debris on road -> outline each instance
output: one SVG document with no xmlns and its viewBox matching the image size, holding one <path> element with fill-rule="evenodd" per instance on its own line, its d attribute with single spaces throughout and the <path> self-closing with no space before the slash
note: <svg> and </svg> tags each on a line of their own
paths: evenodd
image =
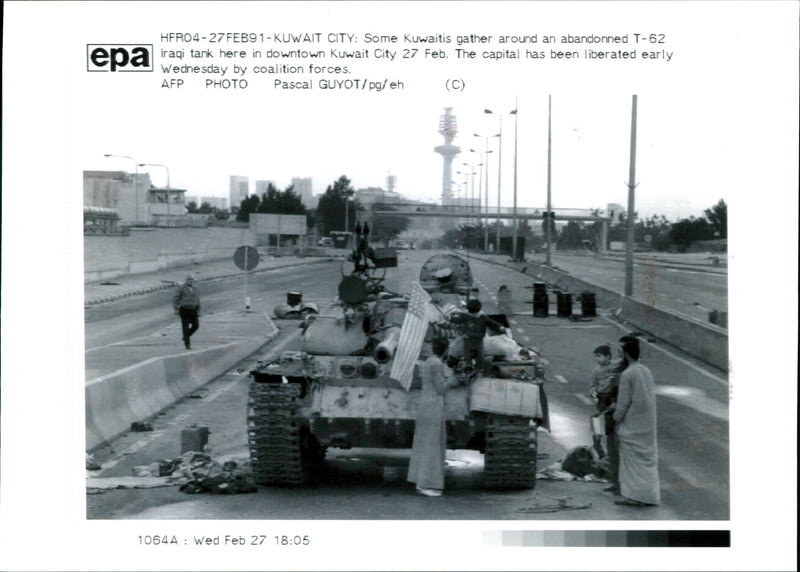
<svg viewBox="0 0 800 572">
<path fill-rule="evenodd" d="M 153 427 L 150 423 L 142 422 L 132 422 L 130 430 L 132 432 L 144 432 L 153 431 Z"/>
<path fill-rule="evenodd" d="M 571 496 L 552 498 L 535 492 L 529 499 L 530 505 L 517 509 L 516 512 L 531 513 L 552 513 L 567 510 L 586 509 L 592 506 L 592 502 L 580 501 L 573 501 Z"/>
<path fill-rule="evenodd" d="M 99 464 L 94 461 L 94 456 L 87 453 L 86 458 L 86 470 L 96 471 L 102 468 Z"/>
</svg>

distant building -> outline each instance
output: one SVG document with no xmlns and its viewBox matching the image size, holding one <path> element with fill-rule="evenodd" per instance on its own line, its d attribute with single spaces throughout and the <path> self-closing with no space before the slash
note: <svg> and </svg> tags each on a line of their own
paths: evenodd
<svg viewBox="0 0 800 572">
<path fill-rule="evenodd" d="M 373 187 L 360 189 L 355 192 L 355 198 L 362 206 L 370 206 L 376 203 L 406 203 L 410 202 L 397 192 L 385 190 L 381 188 Z"/>
<path fill-rule="evenodd" d="M 613 219 L 613 221 L 618 221 L 620 213 L 625 214 L 627 209 L 622 205 L 613 203 L 608 203 L 606 213 L 599 213 L 601 214 L 605 214 Z"/>
<path fill-rule="evenodd" d="M 118 217 L 118 226 L 149 225 L 171 226 L 186 215 L 185 200 L 185 190 L 174 188 L 159 188 L 151 185 L 149 174 L 145 173 L 134 174 L 121 171 L 83 171 L 83 198 L 85 207 L 94 207 L 89 212 L 95 213 L 97 208 L 114 210 Z"/>
<path fill-rule="evenodd" d="M 230 179 L 229 202 L 232 208 L 238 208 L 243 200 L 249 197 L 249 178 L 245 176 L 239 176 L 231 175 Z"/>
<path fill-rule="evenodd" d="M 313 196 L 313 185 L 312 178 L 308 177 L 293 177 L 291 183 L 294 193 L 298 195 L 304 205 L 308 209 L 316 208 L 319 199 Z"/>
</svg>

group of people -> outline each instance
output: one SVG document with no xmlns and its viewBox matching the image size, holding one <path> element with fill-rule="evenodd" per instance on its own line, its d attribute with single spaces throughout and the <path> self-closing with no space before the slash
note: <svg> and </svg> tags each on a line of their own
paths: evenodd
<svg viewBox="0 0 800 572">
<path fill-rule="evenodd" d="M 637 337 L 628 335 L 619 339 L 620 358 L 613 359 L 610 345 L 601 345 L 593 351 L 597 364 L 593 370 L 590 392 L 598 410 L 605 418 L 606 449 L 613 483 L 604 490 L 624 497 L 615 504 L 634 506 L 651 506 L 659 503 L 660 497 L 656 435 L 656 412 L 655 387 L 651 371 L 639 361 L 640 345 Z M 444 396 L 446 389 L 459 385 L 452 371 L 445 363 L 449 347 L 448 339 L 438 338 L 432 342 L 432 354 L 420 366 L 422 385 L 407 480 L 416 484 L 416 492 L 428 496 L 441 496 L 444 486 L 446 439 Z M 484 314 L 479 300 L 473 298 L 467 301 L 467 311 L 457 319 L 464 332 L 464 364 L 480 372 L 484 366 L 483 339 L 487 330 L 502 331 L 502 326 Z M 186 349 L 191 349 L 190 337 L 199 329 L 200 298 L 194 285 L 193 277 L 189 275 L 173 296 L 173 306 L 181 321 L 183 339 Z M 594 435 L 594 446 L 601 455 L 605 455 L 599 435 Z"/>
<path fill-rule="evenodd" d="M 657 505 L 660 501 L 660 491 L 656 425 L 657 421 L 655 387 L 651 371 L 640 362 L 640 345 L 638 337 L 627 335 L 619 339 L 620 359 L 612 359 L 610 345 L 602 345 L 593 350 L 597 364 L 593 370 L 590 394 L 594 400 L 597 408 L 605 417 L 605 430 L 609 464 L 612 476 L 612 485 L 603 490 L 624 497 L 614 503 L 621 505 L 642 507 Z M 595 435 L 594 445 L 598 452 L 603 453 L 599 435 Z"/>
<path fill-rule="evenodd" d="M 650 370 L 640 362 L 640 343 L 638 337 L 627 335 L 619 339 L 619 359 L 613 359 L 610 345 L 602 345 L 593 350 L 597 365 L 592 371 L 591 394 L 599 412 L 605 416 L 605 435 L 612 482 L 604 491 L 623 497 L 614 504 L 641 507 L 657 505 L 660 501 L 660 487 L 658 469 L 655 384 Z M 441 496 L 444 487 L 446 440 L 444 396 L 447 389 L 458 385 L 452 371 L 445 363 L 449 345 L 446 339 L 437 338 L 433 341 L 432 355 L 423 362 L 420 369 L 422 386 L 407 480 L 415 484 L 417 493 L 427 496 Z M 480 301 L 473 299 L 468 302 L 468 314 L 461 319 L 466 322 L 464 361 L 477 369 L 483 365 L 482 340 L 487 328 L 497 327 L 481 311 Z M 595 439 L 595 447 L 604 454 L 599 434 Z"/>
</svg>

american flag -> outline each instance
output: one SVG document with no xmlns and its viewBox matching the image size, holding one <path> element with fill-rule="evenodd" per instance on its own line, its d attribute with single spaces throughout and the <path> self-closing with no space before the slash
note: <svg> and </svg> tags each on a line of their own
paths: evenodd
<svg viewBox="0 0 800 572">
<path fill-rule="evenodd" d="M 428 327 L 427 308 L 430 297 L 418 282 L 413 282 L 411 296 L 402 326 L 397 348 L 391 370 L 390 377 L 397 380 L 408 391 L 411 385 L 415 365 Z"/>
</svg>

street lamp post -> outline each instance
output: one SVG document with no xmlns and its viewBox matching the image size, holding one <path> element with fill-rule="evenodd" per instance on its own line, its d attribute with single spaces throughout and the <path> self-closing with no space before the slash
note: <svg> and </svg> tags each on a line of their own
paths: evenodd
<svg viewBox="0 0 800 572">
<path fill-rule="evenodd" d="M 489 136 L 481 136 L 480 134 L 474 133 L 475 137 L 483 138 L 485 142 L 485 146 L 484 157 L 481 162 L 486 164 L 486 177 L 484 209 L 484 249 L 487 253 L 489 249 L 488 224 L 489 204 L 489 199 L 488 195 L 489 191 L 489 169 L 488 154 L 494 151 L 488 149 Z M 494 135 L 498 137 L 500 135 Z"/>
<path fill-rule="evenodd" d="M 499 140 L 498 169 L 498 185 L 497 222 L 496 251 L 499 252 L 500 248 L 500 214 L 501 210 L 500 201 L 502 161 L 502 120 L 503 114 L 498 114 L 500 119 Z M 516 162 L 516 117 L 515 120 L 515 153 L 514 176 L 515 185 L 514 200 L 514 225 L 516 229 L 516 173 L 517 169 Z M 509 115 L 517 115 L 517 108 L 507 113 Z M 493 110 L 485 109 L 483 113 L 490 114 L 494 114 Z M 512 252 L 512 259 L 516 253 Z"/>
<path fill-rule="evenodd" d="M 167 190 L 167 216 L 170 217 L 170 205 L 171 199 L 169 190 L 170 188 L 170 176 L 169 169 L 166 165 L 162 164 L 144 163 L 139 163 L 138 165 L 139 167 L 152 166 L 157 166 L 165 168 L 167 173 L 167 182 L 166 186 Z"/>
<path fill-rule="evenodd" d="M 502 156 L 502 114 L 499 119 L 498 150 L 498 166 L 497 199 L 496 239 L 495 252 L 499 252 L 500 248 L 500 233 L 501 191 Z M 483 111 L 488 114 L 493 114 L 492 110 L 486 109 Z"/>
<path fill-rule="evenodd" d="M 517 238 L 518 230 L 517 207 L 517 158 L 518 122 L 518 112 L 517 101 L 515 97 L 515 109 L 510 113 L 514 115 L 515 122 L 514 141 L 514 163 L 513 204 L 513 222 L 512 259 L 516 260 L 517 254 Z"/>
<path fill-rule="evenodd" d="M 138 202 L 138 163 L 135 158 L 128 156 L 113 154 L 104 154 L 104 157 L 116 157 L 129 159 L 133 161 L 135 166 L 134 186 L 135 204 L 135 216 L 134 225 L 138 224 L 139 213 Z"/>
<path fill-rule="evenodd" d="M 480 219 L 484 226 L 486 222 L 485 217 L 485 203 L 483 199 L 483 180 L 484 164 L 486 160 L 484 152 L 470 149 L 470 152 L 478 154 L 480 161 L 477 166 L 479 166 L 479 173 L 478 177 L 479 183 L 479 187 L 477 195 L 478 199 L 478 211 L 479 215 L 484 215 Z M 486 228 L 484 228 L 484 248 L 486 251 Z"/>
<path fill-rule="evenodd" d="M 546 254 L 546 265 L 551 267 L 551 254 L 552 250 L 551 243 L 551 224 L 552 219 L 551 202 L 551 166 L 552 148 L 551 125 L 551 94 L 548 97 L 548 141 L 547 164 L 547 202 L 545 228 L 545 237 L 547 245 Z"/>
<path fill-rule="evenodd" d="M 465 174 L 471 176 L 470 186 L 471 184 L 470 193 L 470 205 L 469 211 L 473 212 L 474 208 L 475 198 L 475 190 L 474 181 L 476 172 L 475 168 L 483 165 L 480 163 L 473 165 L 467 163 L 463 163 L 463 165 L 470 168 L 470 172 Z"/>
</svg>

